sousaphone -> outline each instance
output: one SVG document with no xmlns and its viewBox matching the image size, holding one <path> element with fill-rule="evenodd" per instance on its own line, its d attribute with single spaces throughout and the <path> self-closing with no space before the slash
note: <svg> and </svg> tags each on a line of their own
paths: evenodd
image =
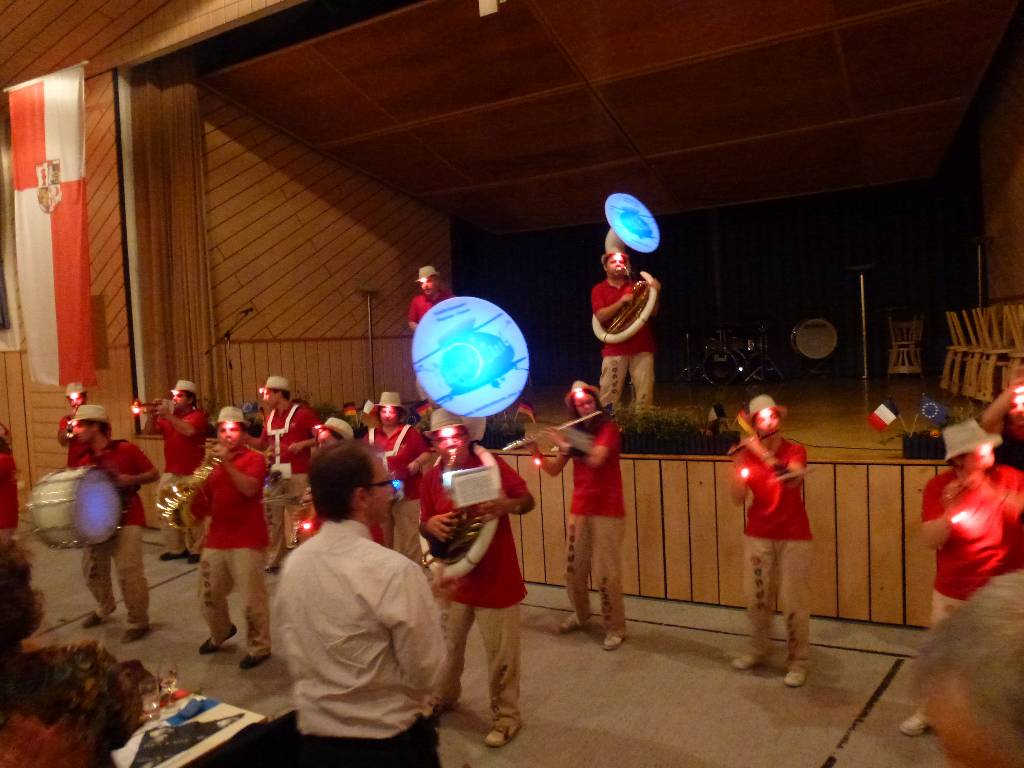
<svg viewBox="0 0 1024 768">
<path fill-rule="evenodd" d="M 660 241 L 660 231 L 652 214 L 636 197 L 623 193 L 616 193 L 609 196 L 605 203 L 605 213 L 610 226 L 605 242 L 605 254 L 628 253 L 628 248 L 644 253 L 649 253 L 656 249 Z M 604 343 L 613 344 L 624 342 L 636 334 L 649 319 L 656 305 L 658 292 L 654 285 L 654 278 L 648 273 L 641 270 L 639 280 L 634 281 L 632 287 L 633 300 L 625 306 L 603 326 L 595 314 L 592 318 L 592 327 L 596 337 Z"/>
</svg>

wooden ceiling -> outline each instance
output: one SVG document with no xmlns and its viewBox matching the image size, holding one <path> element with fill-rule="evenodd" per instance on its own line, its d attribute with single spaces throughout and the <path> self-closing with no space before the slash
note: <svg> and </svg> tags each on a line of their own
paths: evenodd
<svg viewBox="0 0 1024 768">
<path fill-rule="evenodd" d="M 781 0 L 506 0 L 495 15 L 479 18 L 475 0 L 429 0 L 404 9 L 211 74 L 203 80 L 209 87 L 319 149 L 434 206 L 496 232 L 542 229 L 602 220 L 604 198 L 613 191 L 632 192 L 658 214 L 932 176 L 950 144 L 1016 6 L 1016 0 Z"/>
</svg>

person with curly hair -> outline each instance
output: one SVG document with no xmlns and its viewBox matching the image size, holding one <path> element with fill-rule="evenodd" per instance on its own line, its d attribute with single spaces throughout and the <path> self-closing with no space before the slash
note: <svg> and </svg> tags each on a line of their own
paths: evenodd
<svg viewBox="0 0 1024 768">
<path fill-rule="evenodd" d="M 0 603 L 0 768 L 21 768 L 25 766 L 72 765 L 86 768 L 109 764 L 110 752 L 124 744 L 141 721 L 141 703 L 137 686 L 128 670 L 95 642 L 30 649 L 23 643 L 38 627 L 43 616 L 39 593 L 31 587 L 31 565 L 22 548 L 15 542 L 0 542 L 0 592 L 6 597 Z"/>
</svg>

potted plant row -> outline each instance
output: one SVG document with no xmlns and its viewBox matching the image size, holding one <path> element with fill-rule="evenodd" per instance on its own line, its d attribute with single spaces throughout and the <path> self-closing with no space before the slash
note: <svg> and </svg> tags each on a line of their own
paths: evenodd
<svg viewBox="0 0 1024 768">
<path fill-rule="evenodd" d="M 727 454 L 729 450 L 739 439 L 738 433 L 732 432 L 710 433 L 701 427 L 696 420 L 681 409 L 650 407 L 620 409 L 616 414 L 616 419 L 622 432 L 622 453 L 642 454 L 721 455 Z"/>
</svg>

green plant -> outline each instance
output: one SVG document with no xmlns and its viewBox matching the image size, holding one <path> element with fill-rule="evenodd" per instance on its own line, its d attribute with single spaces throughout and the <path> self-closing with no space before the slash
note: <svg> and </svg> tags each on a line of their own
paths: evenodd
<svg viewBox="0 0 1024 768">
<path fill-rule="evenodd" d="M 630 406 L 616 411 L 615 418 L 623 434 L 649 435 L 663 440 L 701 434 L 699 422 L 688 409 L 679 408 L 645 407 L 634 407 Z"/>
</svg>

